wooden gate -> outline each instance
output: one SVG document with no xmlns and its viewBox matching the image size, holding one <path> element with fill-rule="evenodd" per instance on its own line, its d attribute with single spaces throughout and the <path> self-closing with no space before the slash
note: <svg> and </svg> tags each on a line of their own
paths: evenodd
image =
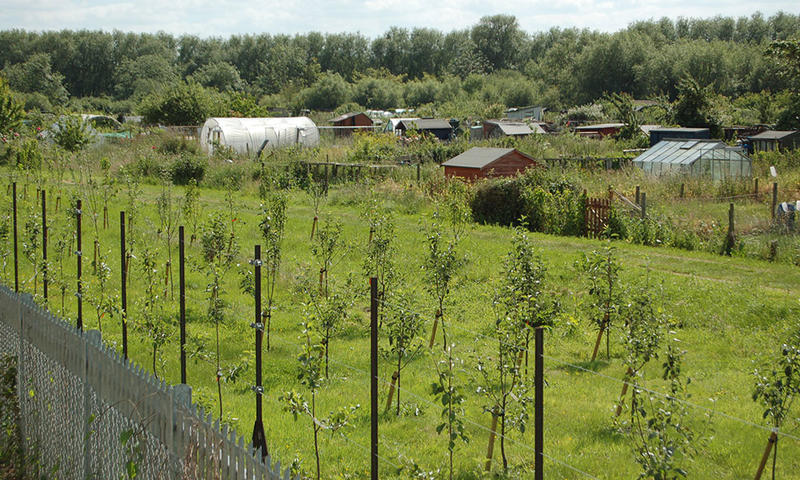
<svg viewBox="0 0 800 480">
<path fill-rule="evenodd" d="M 602 234 L 608 224 L 608 219 L 610 208 L 610 200 L 606 198 L 586 198 L 586 204 L 585 215 L 586 235 L 590 238 L 599 238 Z"/>
</svg>

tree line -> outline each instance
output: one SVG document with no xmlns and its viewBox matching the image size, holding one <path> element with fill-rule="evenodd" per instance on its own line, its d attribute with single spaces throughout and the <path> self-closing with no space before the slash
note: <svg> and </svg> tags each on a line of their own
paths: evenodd
<svg viewBox="0 0 800 480">
<path fill-rule="evenodd" d="M 613 34 L 567 27 L 532 33 L 524 32 L 513 15 L 486 16 L 470 28 L 445 33 L 434 29 L 390 27 L 384 34 L 371 39 L 359 33 L 308 33 L 293 35 L 234 35 L 226 38 L 183 35 L 70 30 L 42 32 L 8 30 L 0 32 L 0 67 L 11 88 L 23 94 L 28 109 L 51 110 L 80 98 L 95 99 L 87 104 L 95 109 L 122 112 L 136 110 L 142 100 L 165 86 L 188 81 L 221 92 L 232 92 L 252 97 L 262 105 L 294 108 L 331 109 L 352 101 L 365 108 L 386 108 L 441 103 L 458 98 L 508 106 L 536 103 L 555 109 L 591 102 L 607 93 L 627 92 L 636 98 L 677 97 L 679 81 L 688 77 L 722 95 L 734 98 L 765 91 L 780 92 L 792 86 L 766 51 L 772 41 L 790 40 L 800 34 L 800 15 L 781 13 L 766 17 L 757 12 L 749 17 L 680 18 L 639 21 Z"/>
</svg>

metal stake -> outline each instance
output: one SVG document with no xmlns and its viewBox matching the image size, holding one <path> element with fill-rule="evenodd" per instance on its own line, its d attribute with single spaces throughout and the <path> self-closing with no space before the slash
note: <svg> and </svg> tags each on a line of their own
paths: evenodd
<svg viewBox="0 0 800 480">
<path fill-rule="evenodd" d="M 262 345 L 264 326 L 262 322 L 261 301 L 261 245 L 256 245 L 254 251 L 254 294 L 255 306 L 253 326 L 255 330 L 255 369 L 256 383 L 255 387 L 256 397 L 256 418 L 253 430 L 252 443 L 253 447 L 256 451 L 260 450 L 262 461 L 268 454 L 265 435 L 263 424 L 262 407 L 262 397 L 263 393 L 262 378 Z"/>
<path fill-rule="evenodd" d="M 120 233 L 121 255 L 121 292 L 122 338 L 123 358 L 127 359 L 127 266 L 126 241 L 125 237 L 126 233 L 125 228 L 125 211 L 120 211 Z"/>
<path fill-rule="evenodd" d="M 544 384 L 543 373 L 543 360 L 544 356 L 543 347 L 543 327 L 537 327 L 535 330 L 535 370 L 534 374 L 535 392 L 534 404 L 535 416 L 535 439 L 534 443 L 535 457 L 534 461 L 535 475 L 535 480 L 543 480 L 543 388 Z"/>
<path fill-rule="evenodd" d="M 77 200 L 76 219 L 77 252 L 76 250 L 77 263 L 77 328 L 82 331 L 83 330 L 82 307 L 82 283 L 81 279 L 82 273 L 82 241 L 81 230 L 82 204 L 81 199 Z"/>
<path fill-rule="evenodd" d="M 185 300 L 185 253 L 184 230 L 184 226 L 180 225 L 178 233 L 179 233 L 179 296 L 180 328 L 180 357 L 181 379 L 181 384 L 187 384 L 186 365 L 186 333 Z"/>
<path fill-rule="evenodd" d="M 46 305 L 47 303 L 48 297 L 47 252 L 47 234 L 46 207 L 46 191 L 42 189 L 41 194 L 42 220 L 42 248 L 43 270 L 43 295 Z"/>
<path fill-rule="evenodd" d="M 16 182 L 12 182 L 12 199 L 13 221 L 13 239 L 14 261 L 14 278 L 15 292 L 19 293 L 18 266 L 18 239 L 17 216 L 17 186 Z"/>
<path fill-rule="evenodd" d="M 378 283 L 376 277 L 371 277 L 370 280 L 370 318 L 371 322 L 370 351 L 371 375 L 370 379 L 371 389 L 371 480 L 378 480 L 378 413 Z"/>
</svg>

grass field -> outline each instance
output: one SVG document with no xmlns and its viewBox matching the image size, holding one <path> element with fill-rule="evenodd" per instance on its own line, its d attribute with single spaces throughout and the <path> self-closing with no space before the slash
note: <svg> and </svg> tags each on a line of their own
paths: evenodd
<svg viewBox="0 0 800 480">
<path fill-rule="evenodd" d="M 753 476 L 769 435 L 761 416 L 762 408 L 751 400 L 755 369 L 775 358 L 783 341 L 800 327 L 800 270 L 791 265 L 614 242 L 622 267 L 621 277 L 627 286 L 648 284 L 663 311 L 679 326 L 671 334 L 686 352 L 684 371 L 691 378 L 690 423 L 704 439 L 695 458 L 684 465 L 689 478 L 739 479 Z M 602 241 L 531 234 L 548 268 L 548 284 L 564 308 L 554 328 L 546 334 L 545 442 L 546 478 L 635 478 L 639 471 L 629 439 L 613 425 L 613 412 L 624 372 L 619 329 L 612 330 L 611 357 L 589 362 L 596 331 L 589 320 L 586 283 L 574 265 L 582 253 L 602 248 Z M 369 366 L 368 281 L 360 268 L 369 230 L 359 205 L 370 197 L 370 187 L 350 184 L 332 188 L 320 219 L 337 218 L 343 222 L 348 252 L 331 268 L 330 277 L 341 286 L 352 273 L 359 295 L 344 329 L 331 342 L 331 376 L 319 393 L 319 411 L 328 412 L 348 403 L 361 406 L 345 437 L 324 435 L 321 444 L 323 478 L 366 478 L 369 466 Z M 458 248 L 469 260 L 456 278 L 449 313 L 450 333 L 458 363 L 456 378 L 466 393 L 464 420 L 470 443 L 456 445 L 456 479 L 481 478 L 491 416 L 483 412 L 484 402 L 476 393 L 475 357 L 490 354 L 497 346 L 487 338 L 495 318 L 490 303 L 513 232 L 505 227 L 471 225 Z M 314 214 L 309 197 L 298 190 L 290 193 L 287 226 L 270 350 L 264 354 L 265 426 L 270 453 L 285 465 L 297 458 L 301 469 L 311 475 L 315 467 L 310 422 L 302 416 L 296 422 L 278 399 L 286 390 L 304 391 L 297 379 L 302 295 L 294 287 L 311 264 L 309 235 Z M 434 432 L 442 413 L 429 391 L 442 350 L 437 346 L 416 358 L 403 372 L 403 416 L 384 414 L 380 420 L 381 478 L 409 478 L 411 462 L 435 478 L 446 478 L 447 440 Z M 410 185 L 392 183 L 373 186 L 374 194 L 396 213 L 397 259 L 404 289 L 414 294 L 414 308 L 428 319 L 422 335 L 426 345 L 434 312 L 433 301 L 425 290 L 420 269 L 426 253 L 422 229 L 432 213 L 432 205 Z M 253 357 L 253 299 L 239 292 L 240 276 L 233 271 L 226 279 L 222 295 L 228 306 L 222 333 L 223 363 Z M 206 319 L 206 283 L 197 242 L 187 249 L 188 330 L 191 335 L 213 343 L 213 324 Z M 258 230 L 260 208 L 257 193 L 249 185 L 233 196 L 238 240 L 241 246 L 238 262 L 245 270 L 255 244 L 264 243 Z M 254 418 L 253 367 L 236 383 L 223 385 L 225 419 L 249 438 Z M 164 242 L 155 235 L 159 223 L 154 202 L 160 188 L 144 185 L 134 225 L 138 248 L 158 248 L 162 265 L 166 258 Z M 795 406 L 779 443 L 778 478 L 800 478 L 800 413 Z M 512 478 L 533 478 L 533 423 L 525 434 L 509 432 L 507 446 Z M 188 376 L 194 399 L 216 413 L 217 404 L 214 366 L 189 360 Z M 110 210 L 111 227 L 100 230 L 101 251 L 107 255 L 114 290 L 119 286 L 118 213 L 125 201 L 122 192 Z M 177 330 L 164 350 L 159 375 L 172 383 L 179 382 Z M 137 306 L 143 295 L 141 267 L 133 258 L 128 296 L 131 323 L 137 323 Z M 227 192 L 202 188 L 203 217 L 214 211 L 228 212 Z M 133 332 L 129 356 L 151 369 L 151 349 L 142 334 Z M 104 340 L 121 348 L 119 318 L 101 320 Z M 661 392 L 660 361 L 651 361 L 645 372 L 646 386 Z M 381 406 L 393 368 L 390 358 L 381 359 Z M 33 206 L 34 185 L 21 203 L 20 229 Z M 93 231 L 84 206 L 84 252 L 90 252 Z M 61 211 L 47 213 L 55 228 L 67 223 L 63 199 Z M 98 328 L 92 307 L 84 304 L 85 327 Z M 68 288 L 65 317 L 75 319 L 75 299 Z M 55 286 L 51 286 L 49 307 L 58 313 L 61 299 Z M 84 276 L 90 285 L 92 281 L 89 253 L 85 253 Z M 177 284 L 174 298 L 167 299 L 173 318 L 177 318 Z M 21 258 L 22 279 L 29 279 L 30 264 Z M 64 259 L 68 274 L 74 269 L 75 256 Z M 679 204 L 677 212 L 691 211 L 691 204 Z M 6 266 L 3 280 L 9 283 L 11 270 Z M 499 472 L 497 445 L 493 470 Z M 24 290 L 32 291 L 32 283 L 25 281 Z M 174 187 L 176 201 L 183 189 Z"/>
</svg>

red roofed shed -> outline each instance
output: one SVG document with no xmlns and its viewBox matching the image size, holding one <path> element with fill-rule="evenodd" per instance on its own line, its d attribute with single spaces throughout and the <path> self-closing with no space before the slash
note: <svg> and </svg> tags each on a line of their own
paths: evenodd
<svg viewBox="0 0 800 480">
<path fill-rule="evenodd" d="M 497 148 L 475 147 L 443 163 L 445 177 L 460 177 L 469 180 L 492 177 L 513 176 L 531 166 L 539 165 L 533 158 L 513 148 Z"/>
</svg>

